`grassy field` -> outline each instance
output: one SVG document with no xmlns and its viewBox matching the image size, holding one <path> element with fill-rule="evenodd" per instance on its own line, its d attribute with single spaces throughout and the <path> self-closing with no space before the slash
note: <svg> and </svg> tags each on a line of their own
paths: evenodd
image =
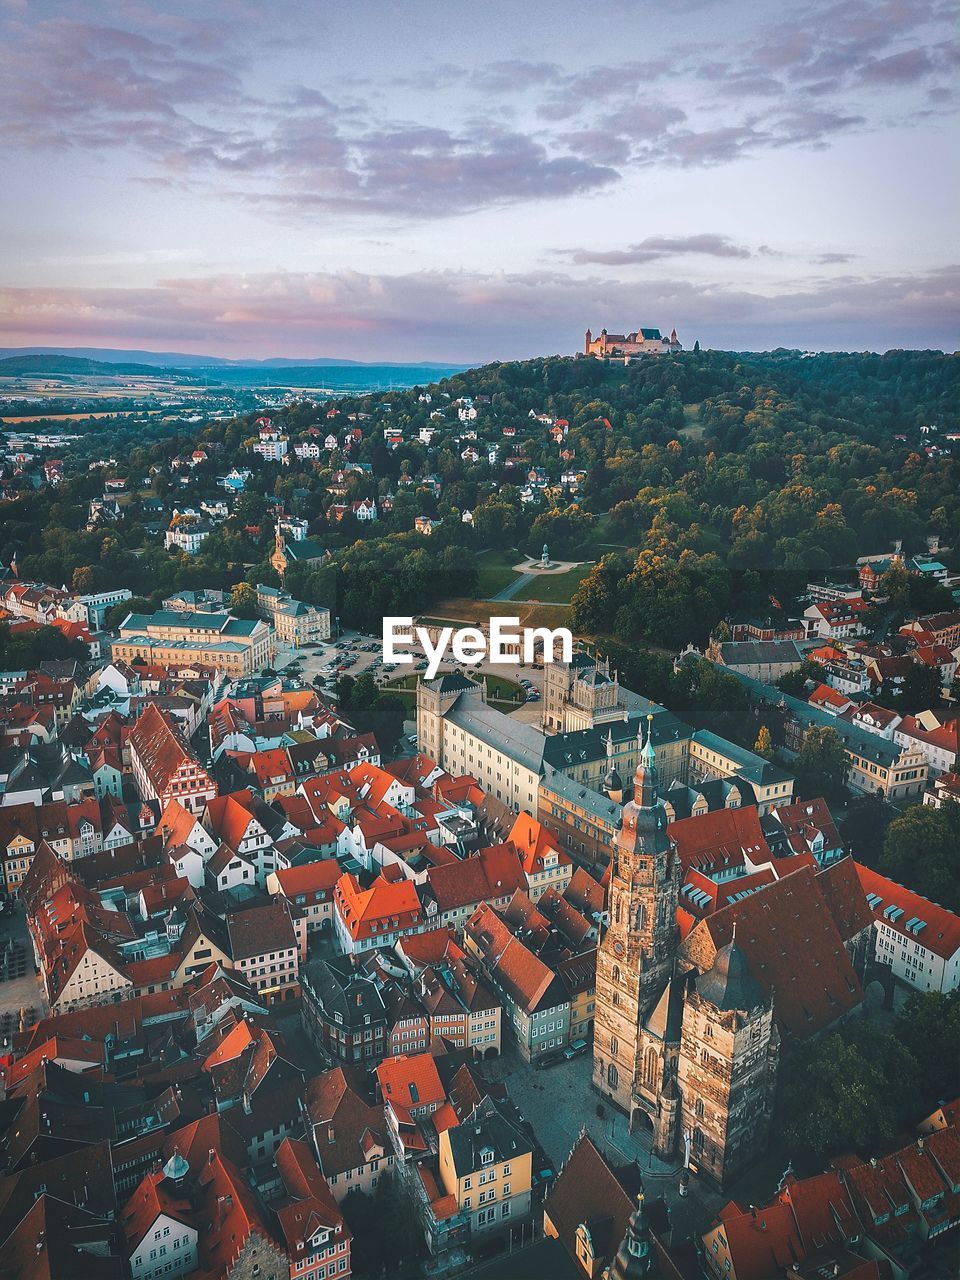
<svg viewBox="0 0 960 1280">
<path fill-rule="evenodd" d="M 520 561 L 520 551 L 512 549 L 508 551 L 487 551 L 477 557 L 478 575 L 478 591 L 481 598 L 493 597 L 509 585 L 518 576 L 512 566 Z"/>
<path fill-rule="evenodd" d="M 548 626 L 553 627 L 569 625 L 569 608 L 562 604 L 531 604 L 522 600 L 494 602 L 461 598 L 451 598 L 436 603 L 429 618 L 417 619 L 424 623 L 441 623 L 445 625 L 460 623 L 487 624 L 492 616 L 519 618 L 519 626 L 524 627 Z"/>
<path fill-rule="evenodd" d="M 703 436 L 705 429 L 700 420 L 700 403 L 684 404 L 684 425 L 680 430 L 681 435 L 697 439 Z"/>
<path fill-rule="evenodd" d="M 561 574 L 537 576 L 517 593 L 514 600 L 537 600 L 552 604 L 568 604 L 582 579 L 588 575 L 592 569 L 592 565 L 583 565 Z"/>
<path fill-rule="evenodd" d="M 52 411 L 40 414 L 12 416 L 4 416 L 1 420 L 6 424 L 26 424 L 42 422 L 59 422 L 82 421 L 90 419 L 108 419 L 149 416 L 155 416 L 168 411 L 160 409 L 152 410 L 121 410 L 63 413 Z"/>
<path fill-rule="evenodd" d="M 523 701 L 522 691 L 516 683 L 498 676 L 487 675 L 482 677 L 486 683 L 488 703 L 501 710 L 509 711 Z M 382 687 L 384 691 L 397 695 L 404 701 L 408 719 L 414 719 L 416 715 L 416 676 L 405 676 L 390 681 Z"/>
</svg>

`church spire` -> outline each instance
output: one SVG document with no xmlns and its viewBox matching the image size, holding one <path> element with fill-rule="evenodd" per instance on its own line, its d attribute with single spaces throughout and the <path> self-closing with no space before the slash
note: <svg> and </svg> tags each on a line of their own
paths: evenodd
<svg viewBox="0 0 960 1280">
<path fill-rule="evenodd" d="M 644 1208 L 644 1192 L 642 1188 L 637 1198 L 638 1203 L 629 1220 L 624 1238 L 609 1270 L 609 1280 L 637 1280 L 652 1274 L 654 1261 L 651 1249 L 650 1234 Z"/>
<path fill-rule="evenodd" d="M 657 805 L 659 797 L 657 772 L 655 762 L 655 752 L 652 741 L 652 730 L 653 714 L 647 714 L 647 735 L 644 741 L 642 720 L 638 730 L 638 761 L 634 779 L 634 802 L 639 808 L 650 809 Z"/>
</svg>

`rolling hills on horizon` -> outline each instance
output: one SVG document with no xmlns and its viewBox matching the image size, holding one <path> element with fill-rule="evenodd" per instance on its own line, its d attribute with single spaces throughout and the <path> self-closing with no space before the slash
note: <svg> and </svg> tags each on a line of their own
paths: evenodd
<svg viewBox="0 0 960 1280">
<path fill-rule="evenodd" d="M 175 352 L 157 352 L 146 350 L 90 347 L 38 346 L 0 347 L 0 362 L 39 356 L 59 357 L 90 361 L 103 364 L 140 365 L 155 368 L 187 370 L 202 368 L 260 368 L 267 369 L 340 367 L 375 368 L 415 368 L 448 370 L 469 368 L 468 364 L 449 363 L 432 361 L 363 361 L 332 357 L 309 357 L 303 358 L 277 357 L 239 360 L 210 355 Z"/>
</svg>

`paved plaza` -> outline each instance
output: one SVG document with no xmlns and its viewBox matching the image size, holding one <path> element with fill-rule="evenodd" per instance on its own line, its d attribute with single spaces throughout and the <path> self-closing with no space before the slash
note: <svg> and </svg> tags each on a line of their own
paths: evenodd
<svg viewBox="0 0 960 1280">
<path fill-rule="evenodd" d="M 669 1207 L 676 1239 L 697 1238 L 727 1198 L 692 1177 L 687 1195 L 682 1197 L 678 1189 L 682 1160 L 667 1164 L 651 1154 L 649 1132 L 640 1129 L 630 1134 L 625 1116 L 596 1094 L 591 1087 L 592 1056 L 588 1054 L 539 1071 L 522 1060 L 513 1045 L 508 1045 L 502 1057 L 482 1066 L 484 1075 L 505 1085 L 511 1099 L 532 1127 L 557 1172 L 584 1129 L 612 1165 L 635 1162 L 641 1171 L 647 1191 L 653 1197 L 664 1197 Z"/>
</svg>

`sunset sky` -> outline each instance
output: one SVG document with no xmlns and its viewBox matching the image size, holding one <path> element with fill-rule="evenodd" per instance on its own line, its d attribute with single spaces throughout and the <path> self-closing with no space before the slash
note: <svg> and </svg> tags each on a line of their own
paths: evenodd
<svg viewBox="0 0 960 1280">
<path fill-rule="evenodd" d="M 672 0 L 661 4 L 429 0 L 290 3 L 285 0 L 201 0 L 185 3 L 0 0 L 0 140 L 3 180 L 0 344 L 134 347 L 229 356 L 476 361 L 575 351 L 586 328 L 676 327 L 683 343 L 736 349 L 958 347 L 960 162 L 958 5 L 948 2 Z"/>
</svg>

